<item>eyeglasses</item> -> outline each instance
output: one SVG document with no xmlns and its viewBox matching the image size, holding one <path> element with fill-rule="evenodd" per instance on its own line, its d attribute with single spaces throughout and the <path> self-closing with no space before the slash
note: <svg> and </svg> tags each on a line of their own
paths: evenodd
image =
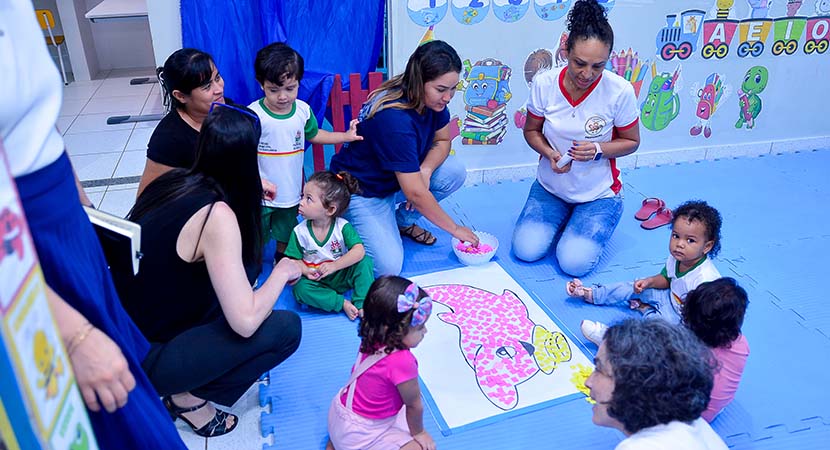
<svg viewBox="0 0 830 450">
<path fill-rule="evenodd" d="M 216 102 L 212 102 L 210 108 L 209 113 L 213 112 L 215 106 L 219 106 L 231 109 L 246 115 L 247 116 L 254 119 L 255 123 L 258 125 L 260 124 L 260 120 L 257 115 L 249 111 L 224 103 Z"/>
</svg>

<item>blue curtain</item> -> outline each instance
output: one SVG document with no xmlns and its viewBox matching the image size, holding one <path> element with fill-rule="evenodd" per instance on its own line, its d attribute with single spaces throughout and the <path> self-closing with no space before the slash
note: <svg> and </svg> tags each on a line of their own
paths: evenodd
<svg viewBox="0 0 830 450">
<path fill-rule="evenodd" d="M 300 84 L 299 97 L 308 102 L 321 124 L 325 114 L 326 104 L 333 82 L 334 73 L 343 75 L 344 89 L 348 86 L 348 73 L 361 73 L 363 77 L 375 68 L 384 37 L 382 28 L 385 0 L 181 0 L 181 10 L 183 45 L 204 50 L 212 55 L 225 81 L 225 94 L 238 103 L 246 105 L 263 96 L 262 92 L 254 77 L 253 64 L 257 50 L 272 42 L 283 41 L 300 53 L 305 60 L 305 74 Z"/>
</svg>

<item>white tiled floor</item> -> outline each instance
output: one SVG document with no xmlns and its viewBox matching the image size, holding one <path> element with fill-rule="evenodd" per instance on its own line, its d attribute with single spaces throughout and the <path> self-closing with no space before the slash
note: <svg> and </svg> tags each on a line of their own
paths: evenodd
<svg viewBox="0 0 830 450">
<path fill-rule="evenodd" d="M 147 143 L 158 121 L 109 125 L 105 122 L 109 116 L 120 115 L 156 114 L 164 112 L 157 84 L 139 85 L 129 85 L 130 79 L 137 77 L 148 77 L 155 79 L 154 69 L 148 68 L 125 71 L 112 71 L 106 79 L 74 82 L 64 88 L 64 99 L 57 125 L 63 134 L 67 151 L 81 181 L 106 180 L 113 178 L 139 176 L 143 171 Z M 117 184 L 87 188 L 88 195 L 98 208 L 120 216 L 125 215 L 134 203 L 137 184 Z"/>
<path fill-rule="evenodd" d="M 192 432 L 188 425 L 181 420 L 176 420 L 176 428 L 189 450 L 261 450 L 266 443 L 270 445 L 271 443 L 260 436 L 260 416 L 263 411 L 259 406 L 258 401 L 260 383 L 255 383 L 231 408 L 219 407 L 235 415 L 240 419 L 239 425 L 229 434 L 222 436 L 210 438 L 203 438 Z"/>
<path fill-rule="evenodd" d="M 57 124 L 59 130 L 63 133 L 67 151 L 80 180 L 85 181 L 140 176 L 144 168 L 147 143 L 156 125 L 157 121 L 110 125 L 106 124 L 107 117 L 118 115 L 157 114 L 164 112 L 157 84 L 130 86 L 129 81 L 135 77 L 156 77 L 152 68 L 142 70 L 128 71 L 112 71 L 107 79 L 72 83 L 64 88 L 64 102 Z M 241 418 L 237 428 L 227 436 L 207 439 L 195 435 L 183 421 L 177 421 L 176 425 L 186 445 L 192 450 L 206 450 L 241 449 L 260 450 L 266 442 L 260 435 L 260 415 L 263 410 L 258 405 L 259 382 L 257 383 L 229 410 Z M 122 217 L 126 215 L 134 203 L 138 185 L 133 183 L 85 188 L 86 193 L 97 208 Z"/>
</svg>

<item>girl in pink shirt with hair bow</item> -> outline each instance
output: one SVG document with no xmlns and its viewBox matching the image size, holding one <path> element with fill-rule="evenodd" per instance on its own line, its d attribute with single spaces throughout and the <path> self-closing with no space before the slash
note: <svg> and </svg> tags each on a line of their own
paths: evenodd
<svg viewBox="0 0 830 450">
<path fill-rule="evenodd" d="M 410 350 L 419 344 L 426 333 L 426 323 L 432 311 L 432 300 L 425 291 L 409 280 L 396 276 L 384 276 L 377 279 L 370 288 L 364 303 L 364 315 L 359 328 L 359 335 L 362 339 L 357 359 L 350 379 L 332 400 L 328 418 L 329 441 L 326 449 L 348 450 L 353 449 L 377 449 L 434 450 L 436 446 L 432 438 L 423 428 L 423 408 L 418 381 L 418 363 Z"/>
</svg>

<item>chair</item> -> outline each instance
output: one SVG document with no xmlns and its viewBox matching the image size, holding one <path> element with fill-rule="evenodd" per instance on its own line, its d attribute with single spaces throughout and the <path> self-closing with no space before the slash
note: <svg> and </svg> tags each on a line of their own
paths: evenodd
<svg viewBox="0 0 830 450">
<path fill-rule="evenodd" d="M 60 47 L 65 41 L 64 35 L 54 35 L 53 30 L 55 24 L 54 17 L 51 11 L 47 9 L 37 9 L 35 12 L 39 23 L 42 29 L 48 32 L 48 36 L 45 36 L 46 45 L 53 45 L 56 49 L 58 54 L 64 85 L 69 85 Z"/>
<path fill-rule="evenodd" d="M 352 73 L 349 77 L 350 88 L 348 92 L 342 89 L 342 79 L 340 74 L 335 75 L 327 106 L 331 109 L 333 131 L 342 132 L 348 130 L 348 124 L 345 120 L 345 107 L 350 107 L 353 118 L 357 117 L 357 113 L 372 91 L 378 88 L 383 83 L 383 74 L 378 72 L 369 72 L 367 89 L 362 89 L 361 77 L 360 73 Z M 314 171 L 324 170 L 326 166 L 324 147 L 320 144 L 312 144 Z M 343 144 L 336 144 L 335 153 L 340 150 Z"/>
</svg>

